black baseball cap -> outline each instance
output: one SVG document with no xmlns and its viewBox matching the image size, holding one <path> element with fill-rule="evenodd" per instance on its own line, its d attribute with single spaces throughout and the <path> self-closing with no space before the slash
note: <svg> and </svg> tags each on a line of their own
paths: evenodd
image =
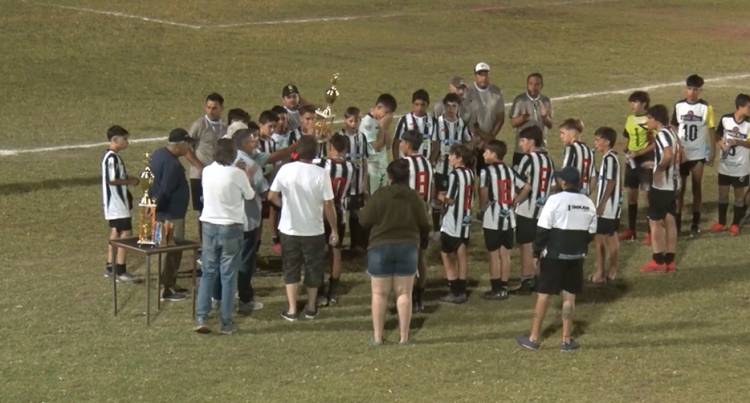
<svg viewBox="0 0 750 403">
<path fill-rule="evenodd" d="M 181 128 L 176 128 L 171 130 L 168 137 L 168 142 L 171 143 L 190 142 L 191 138 L 186 130 Z"/>
<path fill-rule="evenodd" d="M 568 166 L 554 173 L 556 176 L 567 184 L 570 185 L 575 186 L 579 185 L 580 179 L 580 174 L 576 167 Z"/>
<path fill-rule="evenodd" d="M 296 85 L 290 83 L 283 87 L 282 92 L 282 97 L 286 97 L 291 95 L 294 94 L 299 94 L 299 91 Z"/>
</svg>

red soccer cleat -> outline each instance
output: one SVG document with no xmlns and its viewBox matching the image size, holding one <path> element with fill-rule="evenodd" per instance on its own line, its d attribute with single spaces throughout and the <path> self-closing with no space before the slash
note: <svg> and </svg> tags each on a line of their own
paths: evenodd
<svg viewBox="0 0 750 403">
<path fill-rule="evenodd" d="M 636 238 L 636 234 L 635 232 L 628 228 L 623 231 L 619 236 L 619 240 L 622 241 L 631 240 L 635 240 Z"/>
<path fill-rule="evenodd" d="M 714 223 L 709 229 L 709 231 L 713 233 L 717 233 L 722 232 L 727 230 L 726 226 L 721 224 L 717 222 L 718 223 Z"/>
<path fill-rule="evenodd" d="M 666 272 L 668 267 L 664 264 L 660 264 L 656 262 L 653 259 L 641 266 L 640 271 L 641 273 L 645 273 Z"/>
<path fill-rule="evenodd" d="M 735 224 L 732 224 L 729 229 L 729 233 L 733 236 L 735 236 L 739 235 L 740 231 L 739 225 Z"/>
</svg>

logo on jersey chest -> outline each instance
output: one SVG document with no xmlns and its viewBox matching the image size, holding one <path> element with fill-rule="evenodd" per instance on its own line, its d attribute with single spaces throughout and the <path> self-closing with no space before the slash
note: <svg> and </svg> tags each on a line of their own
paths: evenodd
<svg viewBox="0 0 750 403">
<path fill-rule="evenodd" d="M 703 120 L 703 116 L 695 115 L 694 111 L 690 110 L 688 112 L 683 115 L 681 115 L 682 121 L 687 122 L 699 122 Z"/>
</svg>

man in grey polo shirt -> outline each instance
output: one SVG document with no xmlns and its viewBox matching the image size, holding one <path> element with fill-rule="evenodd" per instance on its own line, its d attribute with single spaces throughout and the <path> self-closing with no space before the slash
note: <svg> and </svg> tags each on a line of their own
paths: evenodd
<svg viewBox="0 0 750 403">
<path fill-rule="evenodd" d="M 502 90 L 496 86 L 490 83 L 489 77 L 490 67 L 487 63 L 481 62 L 475 66 L 474 73 L 474 83 L 470 85 L 466 88 L 464 99 L 464 106 L 469 116 L 468 122 L 473 133 L 480 136 L 485 143 L 495 138 L 503 126 L 505 117 L 504 102 Z"/>
<path fill-rule="evenodd" d="M 545 145 L 548 133 L 553 124 L 552 119 L 553 112 L 551 102 L 549 98 L 541 93 L 543 86 L 543 76 L 539 73 L 532 73 L 527 78 L 527 90 L 514 98 L 510 113 L 511 124 L 513 128 L 515 136 L 515 151 L 513 157 L 513 167 L 517 166 L 520 162 L 524 154 L 520 150 L 518 142 L 518 136 L 521 131 L 526 128 L 535 125 L 542 129 Z"/>
</svg>

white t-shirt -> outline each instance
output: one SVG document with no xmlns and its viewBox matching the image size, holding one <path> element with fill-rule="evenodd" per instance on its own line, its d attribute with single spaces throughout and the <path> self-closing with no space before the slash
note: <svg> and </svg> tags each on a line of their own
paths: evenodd
<svg viewBox="0 0 750 403">
<path fill-rule="evenodd" d="M 378 121 L 368 113 L 362 119 L 360 123 L 359 130 L 365 137 L 368 143 L 368 152 L 369 156 L 368 163 L 375 167 L 384 169 L 388 166 L 387 147 L 384 146 L 380 151 L 375 151 L 373 144 L 377 139 L 378 134 L 381 129 Z"/>
<path fill-rule="evenodd" d="M 254 198 L 255 194 L 245 173 L 234 165 L 226 166 L 213 162 L 202 170 L 202 183 L 204 206 L 199 221 L 220 225 L 240 224 L 245 225 L 246 221 L 245 210 L 245 200 L 250 200 Z"/>
<path fill-rule="evenodd" d="M 270 188 L 271 192 L 278 192 L 282 194 L 282 210 L 278 228 L 283 234 L 297 236 L 315 236 L 324 234 L 323 215 L 324 201 L 329 201 L 334 199 L 330 177 L 322 167 L 308 163 L 297 161 L 283 165 L 277 174 Z"/>
</svg>

